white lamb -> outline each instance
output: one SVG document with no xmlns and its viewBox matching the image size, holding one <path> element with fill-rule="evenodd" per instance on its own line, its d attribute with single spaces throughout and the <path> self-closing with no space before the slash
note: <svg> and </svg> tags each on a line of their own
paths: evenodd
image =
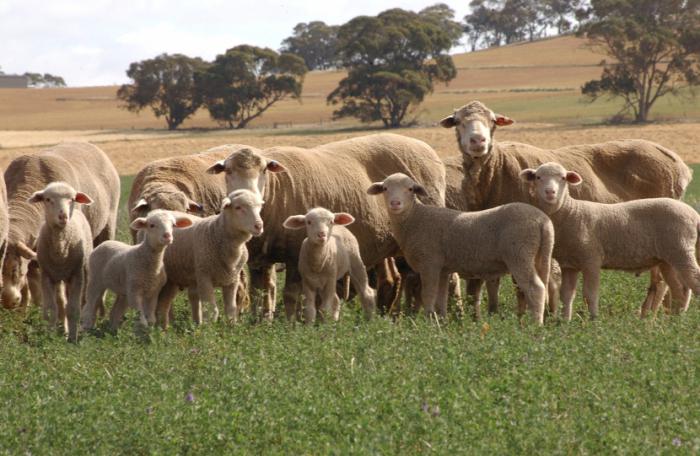
<svg viewBox="0 0 700 456">
<path fill-rule="evenodd" d="M 60 284 L 65 282 L 68 299 L 67 313 L 62 323 L 70 341 L 77 341 L 81 307 L 84 301 L 88 259 L 92 251 L 92 233 L 88 221 L 76 204 L 91 205 L 93 200 L 86 194 L 78 191 L 65 182 L 52 182 L 42 190 L 35 192 L 27 201 L 31 203 L 42 203 L 44 207 L 45 221 L 40 230 L 36 250 L 36 259 L 40 267 L 43 298 L 42 303 L 44 317 L 52 328 L 56 327 L 58 316 L 61 312 L 56 299 L 58 293 L 62 293 Z"/>
<path fill-rule="evenodd" d="M 299 269 L 302 279 L 302 288 L 305 299 L 305 307 L 304 311 L 306 323 L 314 323 L 316 315 L 315 297 L 320 294 L 322 314 L 325 318 L 331 315 L 336 322 L 339 318 L 340 302 L 336 292 L 336 281 L 348 275 L 360 298 L 366 318 L 371 318 L 375 308 L 376 295 L 374 290 L 369 287 L 367 275 L 361 256 L 358 242 L 354 235 L 345 227 L 355 221 L 351 214 L 343 213 L 335 213 L 323 208 L 313 208 L 304 215 L 296 215 L 288 217 L 283 224 L 285 228 L 294 230 L 306 227 L 307 236 L 302 243 L 299 258 Z"/>
<path fill-rule="evenodd" d="M 700 270 L 696 258 L 700 217 L 696 211 L 687 204 L 668 198 L 652 198 L 612 204 L 606 204 L 574 199 L 570 196 L 568 187 L 581 184 L 583 178 L 575 171 L 568 171 L 558 163 L 548 162 L 535 169 L 526 169 L 521 172 L 521 178 L 532 184 L 538 207 L 548 214 L 555 228 L 555 244 L 553 256 L 560 264 L 562 271 L 561 299 L 564 307 L 563 315 L 568 321 L 571 317 L 571 305 L 575 295 L 578 271 L 583 272 L 583 293 L 592 320 L 598 316 L 600 269 L 612 269 L 637 272 L 660 266 L 661 271 L 670 288 L 675 312 L 686 311 L 690 297 L 690 290 L 700 294 Z"/>
<path fill-rule="evenodd" d="M 161 210 L 154 210 L 145 217 L 140 217 L 132 221 L 130 227 L 135 230 L 141 230 L 145 232 L 144 240 L 137 245 L 131 246 L 118 241 L 106 241 L 95 249 L 89 259 L 89 277 L 87 293 L 87 303 L 82 313 L 83 328 L 88 329 L 94 327 L 96 310 L 103 300 L 104 292 L 108 289 L 112 290 L 117 296 L 110 315 L 110 322 L 113 329 L 117 329 L 120 325 L 126 309 L 130 306 L 138 310 L 140 324 L 144 327 L 155 322 L 155 313 L 158 295 L 166 280 L 166 275 L 163 260 L 165 250 L 173 241 L 173 227 L 183 228 L 192 225 L 192 220 L 188 217 Z"/>
</svg>

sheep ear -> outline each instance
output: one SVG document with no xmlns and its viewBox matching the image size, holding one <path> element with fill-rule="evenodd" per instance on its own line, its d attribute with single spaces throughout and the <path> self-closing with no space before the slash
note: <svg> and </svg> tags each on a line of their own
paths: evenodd
<svg viewBox="0 0 700 456">
<path fill-rule="evenodd" d="M 22 242 L 18 242 L 16 246 L 16 249 L 20 256 L 28 260 L 36 260 L 37 256 L 36 252 L 34 251 L 24 243 Z"/>
<path fill-rule="evenodd" d="M 522 180 L 527 181 L 534 181 L 536 177 L 536 171 L 533 169 L 525 169 L 520 172 L 520 176 Z"/>
<path fill-rule="evenodd" d="M 266 165 L 266 169 L 272 172 L 288 172 L 287 168 L 282 165 L 278 162 L 274 160 L 270 160 Z"/>
<path fill-rule="evenodd" d="M 350 224 L 354 222 L 355 218 L 351 215 L 347 213 L 341 213 L 343 212 L 334 214 L 334 224 L 339 225 L 345 226 Z"/>
<path fill-rule="evenodd" d="M 174 226 L 178 228 L 185 228 L 191 226 L 193 223 L 192 219 L 188 218 L 190 217 L 178 216 L 180 217 L 175 217 L 175 221 Z"/>
<path fill-rule="evenodd" d="M 494 121 L 495 125 L 500 126 L 506 126 L 511 125 L 516 122 L 512 119 L 508 117 L 498 114 L 494 113 L 495 119 L 494 117 Z"/>
<path fill-rule="evenodd" d="M 576 186 L 581 184 L 583 180 L 581 176 L 577 173 L 573 171 L 568 171 L 566 175 L 566 181 L 567 181 L 569 185 Z"/>
<path fill-rule="evenodd" d="M 428 197 L 428 193 L 426 189 L 421 185 L 416 183 L 414 183 L 412 187 L 412 192 L 418 196 Z"/>
<path fill-rule="evenodd" d="M 143 209 L 148 209 L 148 203 L 144 198 L 140 198 L 131 210 L 132 214 Z"/>
<path fill-rule="evenodd" d="M 228 207 L 232 206 L 231 205 L 231 201 L 230 198 L 226 197 L 222 200 L 221 208 L 220 211 L 222 211 Z"/>
<path fill-rule="evenodd" d="M 88 205 L 92 205 L 93 201 L 88 195 L 82 192 L 77 192 L 74 201 L 81 204 Z"/>
<path fill-rule="evenodd" d="M 130 225 L 130 228 L 136 231 L 144 229 L 147 227 L 147 219 L 143 217 L 140 217 L 133 220 Z"/>
<path fill-rule="evenodd" d="M 225 171 L 225 160 L 221 160 L 219 161 L 218 161 L 207 169 L 206 172 L 209 174 L 218 174 L 224 171 Z"/>
<path fill-rule="evenodd" d="M 288 229 L 300 229 L 304 228 L 305 224 L 306 224 L 305 215 L 296 215 L 288 217 L 284 222 L 282 226 Z"/>
<path fill-rule="evenodd" d="M 187 211 L 193 213 L 201 213 L 204 211 L 204 207 L 200 204 L 192 200 L 188 199 L 188 206 Z"/>
<path fill-rule="evenodd" d="M 453 114 L 442 119 L 439 123 L 443 128 L 451 128 L 456 126 L 457 124 L 456 120 Z"/>
<path fill-rule="evenodd" d="M 38 191 L 33 193 L 31 197 L 27 199 L 27 202 L 32 203 L 36 203 L 43 202 L 43 191 Z"/>
<path fill-rule="evenodd" d="M 384 188 L 383 182 L 376 182 L 378 183 L 373 183 L 367 190 L 367 194 L 372 195 L 377 195 L 382 193 L 385 191 Z"/>
</svg>

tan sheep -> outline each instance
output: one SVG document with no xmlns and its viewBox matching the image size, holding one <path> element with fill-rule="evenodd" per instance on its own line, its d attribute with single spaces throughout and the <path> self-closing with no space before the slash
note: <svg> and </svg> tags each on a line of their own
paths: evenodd
<svg viewBox="0 0 700 456">
<path fill-rule="evenodd" d="M 282 225 L 289 230 L 306 229 L 307 237 L 302 243 L 299 255 L 299 269 L 302 279 L 302 288 L 305 298 L 305 307 L 304 311 L 306 323 L 314 323 L 316 315 L 316 295 L 321 296 L 321 307 L 324 319 L 331 316 L 336 322 L 339 318 L 340 302 L 336 292 L 336 282 L 348 275 L 360 297 L 366 318 L 370 319 L 374 311 L 376 294 L 368 285 L 367 273 L 363 264 L 357 239 L 346 227 L 355 221 L 353 216 L 344 212 L 334 213 L 322 208 L 313 208 L 304 215 L 289 216 Z"/>
<path fill-rule="evenodd" d="M 137 218 L 131 222 L 130 227 L 135 230 L 142 230 L 146 234 L 140 244 L 131 246 L 118 241 L 107 241 L 96 248 L 89 259 L 89 276 L 87 292 L 87 302 L 82 313 L 82 327 L 88 329 L 94 327 L 97 309 L 101 305 L 106 289 L 112 290 L 117 296 L 111 310 L 110 321 L 112 328 L 116 330 L 120 325 L 127 308 L 131 306 L 139 312 L 139 322 L 142 327 L 155 323 L 155 317 L 158 295 L 166 281 L 166 275 L 163 259 L 166 248 L 173 243 L 173 227 L 185 228 L 193 223 L 189 217 L 161 210 L 154 210 L 145 217 Z"/>
<path fill-rule="evenodd" d="M 333 211 L 350 210 L 358 220 L 348 228 L 357 239 L 364 264 L 369 267 L 385 265 L 384 260 L 399 253 L 391 234 L 389 218 L 379 202 L 367 196 L 362 190 L 374 182 L 396 172 L 402 172 L 426 184 L 427 195 L 423 202 L 444 206 L 445 188 L 445 170 L 435 151 L 422 141 L 393 134 L 378 134 L 329 143 L 309 149 L 293 147 L 275 147 L 260 151 L 252 149 L 235 152 L 225 160 L 212 164 L 211 173 L 225 173 L 228 191 L 243 188 L 260 192 L 267 202 L 262 214 L 268 228 L 265 235 L 248 244 L 251 255 L 251 265 L 266 270 L 275 262 L 283 262 L 286 266 L 286 280 L 284 296 L 286 314 L 289 319 L 294 318 L 301 287 L 301 278 L 298 271 L 298 255 L 304 238 L 303 233 L 283 229 L 282 222 L 289 216 L 306 212 L 309 208 L 321 206 Z M 391 267 L 377 267 L 378 272 L 391 271 Z M 390 307 L 378 301 L 377 306 Z"/>
<path fill-rule="evenodd" d="M 548 214 L 554 225 L 556 240 L 553 255 L 562 267 L 561 297 L 564 308 L 564 318 L 569 320 L 579 271 L 583 272 L 583 294 L 592 320 L 598 316 L 599 281 L 601 269 L 613 269 L 636 272 L 658 266 L 671 289 L 675 311 L 686 311 L 690 297 L 689 289 L 700 294 L 700 270 L 696 258 L 700 217 L 696 211 L 686 204 L 669 198 L 656 198 L 612 204 L 606 204 L 573 199 L 569 194 L 569 188 L 582 184 L 582 177 L 576 172 L 567 170 L 560 164 L 551 162 L 541 165 L 536 169 L 524 169 L 521 174 L 522 179 L 532 185 L 538 207 Z"/>
<path fill-rule="evenodd" d="M 43 220 L 43 215 L 39 207 L 27 201 L 35 191 L 41 190 L 53 181 L 61 181 L 91 196 L 96 203 L 84 208 L 83 212 L 90 226 L 95 246 L 106 240 L 114 238 L 120 193 L 120 182 L 118 174 L 108 157 L 97 147 L 88 143 L 63 143 L 35 154 L 20 156 L 12 161 L 4 173 L 8 196 L 9 227 L 7 252 L 3 265 L 3 279 L 2 302 L 5 307 L 27 306 L 28 300 L 27 283 L 30 288 L 33 299 L 37 304 L 41 304 L 41 290 L 39 272 L 34 262 L 30 262 Z"/>
<path fill-rule="evenodd" d="M 554 243 L 554 232 L 552 224 L 544 213 L 526 204 L 515 203 L 479 212 L 464 212 L 421 204 L 416 197 L 424 193 L 424 188 L 406 175 L 398 173 L 368 187 L 367 193 L 371 195 L 383 195 L 389 215 L 394 236 L 411 268 L 420 274 L 422 286 L 421 296 L 425 312 L 430 315 L 437 309 L 439 316 L 445 316 L 449 274 L 455 272 L 467 277 L 486 278 L 495 277 L 510 272 L 517 281 L 526 298 L 533 321 L 542 325 L 552 248 Z"/>
<path fill-rule="evenodd" d="M 0 173 L 0 268 L 4 262 L 5 253 L 7 248 L 7 244 L 9 227 L 8 204 L 6 184 L 2 173 Z M 0 272 L 0 289 L 2 289 L 3 283 L 3 276 Z"/>
<path fill-rule="evenodd" d="M 440 121 L 444 128 L 454 128 L 463 163 L 463 175 L 462 188 L 469 210 L 481 210 L 513 202 L 534 202 L 528 188 L 520 181 L 519 172 L 526 167 L 535 168 L 545 162 L 555 161 L 570 169 L 576 169 L 583 177 L 584 184 L 571 189 L 573 198 L 604 203 L 613 203 L 644 198 L 665 197 L 680 199 L 692 178 L 692 171 L 675 152 L 652 142 L 643 140 L 610 141 L 606 143 L 569 146 L 555 149 L 543 149 L 527 144 L 512 142 L 496 142 L 494 136 L 496 129 L 515 123 L 512 119 L 494 112 L 479 101 L 471 101 Z M 653 277 L 658 275 L 658 271 L 653 276 L 647 301 L 656 301 L 663 297 L 663 291 L 659 291 Z M 497 298 L 497 289 L 490 289 L 489 302 Z"/>
<path fill-rule="evenodd" d="M 59 314 L 56 296 L 60 292 L 59 283 L 67 284 L 67 318 L 62 318 L 61 324 L 70 341 L 77 342 L 81 308 L 84 302 L 87 277 L 87 263 L 92 250 L 92 234 L 88 223 L 80 208 L 76 208 L 75 204 L 90 205 L 93 201 L 87 194 L 77 191 L 64 182 L 55 182 L 50 184 L 43 190 L 35 192 L 29 199 L 29 203 L 42 203 L 44 208 L 44 223 L 41 228 L 38 239 L 35 258 L 41 270 L 43 315 L 50 328 L 56 328 Z"/>
<path fill-rule="evenodd" d="M 249 257 L 245 244 L 254 236 L 260 236 L 263 232 L 263 222 L 260 215 L 263 203 L 262 198 L 255 193 L 245 190 L 239 190 L 230 193 L 222 202 L 220 213 L 197 221 L 190 228 L 176 231 L 173 244 L 166 252 L 164 260 L 168 280 L 160 294 L 158 305 L 158 314 L 164 328 L 168 327 L 170 306 L 179 289 L 184 288 L 196 290 L 199 301 L 191 301 L 196 323 L 202 323 L 202 310 L 199 303 L 200 299 L 205 303 L 206 319 L 216 321 L 219 313 L 214 292 L 215 287 L 222 287 L 225 313 L 229 321 L 235 321 L 238 313 L 236 298 L 240 272 Z"/>
<path fill-rule="evenodd" d="M 221 202 L 227 195 L 226 184 L 222 176 L 212 176 L 206 172 L 212 161 L 224 159 L 234 151 L 249 147 L 237 144 L 228 144 L 208 149 L 202 153 L 172 157 L 155 161 L 143 167 L 136 175 L 133 182 L 128 202 L 130 220 L 147 215 L 151 210 L 160 209 L 193 214 L 204 217 L 216 214 L 220 207 Z M 248 304 L 248 277 L 244 268 L 239 279 L 238 308 L 245 308 Z M 134 243 L 139 241 L 136 236 L 137 231 L 131 230 Z M 189 295 L 196 301 L 196 294 L 193 289 Z"/>
</svg>

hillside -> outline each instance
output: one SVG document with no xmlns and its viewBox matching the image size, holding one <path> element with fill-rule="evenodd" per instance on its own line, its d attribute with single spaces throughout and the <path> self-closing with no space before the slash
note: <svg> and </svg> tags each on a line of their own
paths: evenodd
<svg viewBox="0 0 700 456">
<path fill-rule="evenodd" d="M 618 105 L 608 102 L 599 102 L 591 105 L 582 101 L 579 90 L 582 84 L 600 73 L 599 62 L 605 57 L 593 52 L 585 46 L 585 41 L 571 36 L 567 36 L 530 43 L 523 43 L 453 56 L 459 75 L 448 85 L 439 85 L 420 107 L 417 116 L 422 123 L 431 124 L 468 100 L 477 98 L 489 103 L 493 107 L 530 122 L 591 123 L 612 115 L 617 111 Z M 62 130 L 163 129 L 164 121 L 155 118 L 150 111 L 144 111 L 137 115 L 119 108 L 119 102 L 115 97 L 116 87 L 102 87 L 47 89 L 0 89 L 0 130 Z M 261 118 L 252 123 L 252 127 L 267 127 L 297 125 L 318 126 L 330 122 L 333 108 L 325 103 L 327 94 L 332 91 L 343 76 L 341 71 L 310 72 L 306 78 L 302 101 L 285 101 L 275 106 Z M 656 117 L 700 117 L 700 108 L 697 104 L 670 99 L 661 101 L 655 111 Z M 206 111 L 202 109 L 195 117 L 185 122 L 184 128 L 212 128 L 218 126 L 210 120 Z M 351 120 L 340 124 L 353 124 Z"/>
</svg>

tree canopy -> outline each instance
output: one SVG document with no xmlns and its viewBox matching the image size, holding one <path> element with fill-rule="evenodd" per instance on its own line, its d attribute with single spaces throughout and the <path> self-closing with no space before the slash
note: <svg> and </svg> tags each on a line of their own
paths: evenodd
<svg viewBox="0 0 700 456">
<path fill-rule="evenodd" d="M 43 74 L 37 73 L 25 72 L 24 76 L 28 78 L 28 85 L 31 87 L 65 87 L 66 83 L 62 77 L 53 75 L 48 73 Z"/>
<path fill-rule="evenodd" d="M 304 77 L 307 71 L 303 59 L 293 54 L 279 54 L 271 49 L 245 45 L 241 45 L 230 49 L 224 54 L 218 55 L 214 62 L 196 75 L 198 91 L 212 118 L 231 128 L 243 128 L 251 121 L 260 116 L 275 103 L 288 97 L 299 99 L 301 95 Z"/>
<path fill-rule="evenodd" d="M 633 111 L 635 122 L 645 122 L 654 103 L 660 98 L 669 94 L 681 94 L 680 89 L 700 84 L 700 2 L 696 0 L 593 0 L 589 8 L 580 14 L 586 21 L 579 32 L 588 38 L 592 45 L 602 49 L 612 60 L 601 62 L 604 68 L 600 79 L 588 81 L 582 88 L 582 93 L 595 100 L 604 95 L 621 98 L 624 102 L 621 112 Z"/>
<path fill-rule="evenodd" d="M 385 127 L 397 127 L 401 125 L 410 109 L 420 104 L 428 93 L 432 92 L 434 83 L 439 81 L 446 82 L 456 77 L 456 69 L 451 58 L 447 53 L 455 42 L 454 28 L 445 15 L 435 15 L 433 11 L 418 13 L 392 8 L 375 16 L 358 16 L 339 28 L 338 36 L 338 57 L 349 73 L 327 99 L 330 104 L 343 104 L 340 108 L 334 111 L 334 119 L 349 116 L 359 118 L 362 122 L 382 121 Z"/>
<path fill-rule="evenodd" d="M 154 58 L 132 63 L 127 71 L 127 76 L 134 81 L 130 84 L 121 85 L 116 95 L 126 103 L 124 107 L 130 111 L 137 112 L 145 108 L 150 107 L 157 118 L 164 117 L 170 130 L 176 129 L 183 121 L 196 112 L 201 104 L 200 98 L 196 92 L 194 84 L 194 73 L 207 65 L 199 58 L 191 58 L 181 54 L 162 54 Z"/>
<path fill-rule="evenodd" d="M 326 69 L 332 68 L 337 66 L 336 52 L 338 26 L 330 26 L 321 21 L 313 21 L 308 23 L 300 23 L 296 25 L 293 31 L 293 35 L 285 39 L 282 43 L 281 52 L 294 54 L 302 58 L 309 70 Z"/>
</svg>

